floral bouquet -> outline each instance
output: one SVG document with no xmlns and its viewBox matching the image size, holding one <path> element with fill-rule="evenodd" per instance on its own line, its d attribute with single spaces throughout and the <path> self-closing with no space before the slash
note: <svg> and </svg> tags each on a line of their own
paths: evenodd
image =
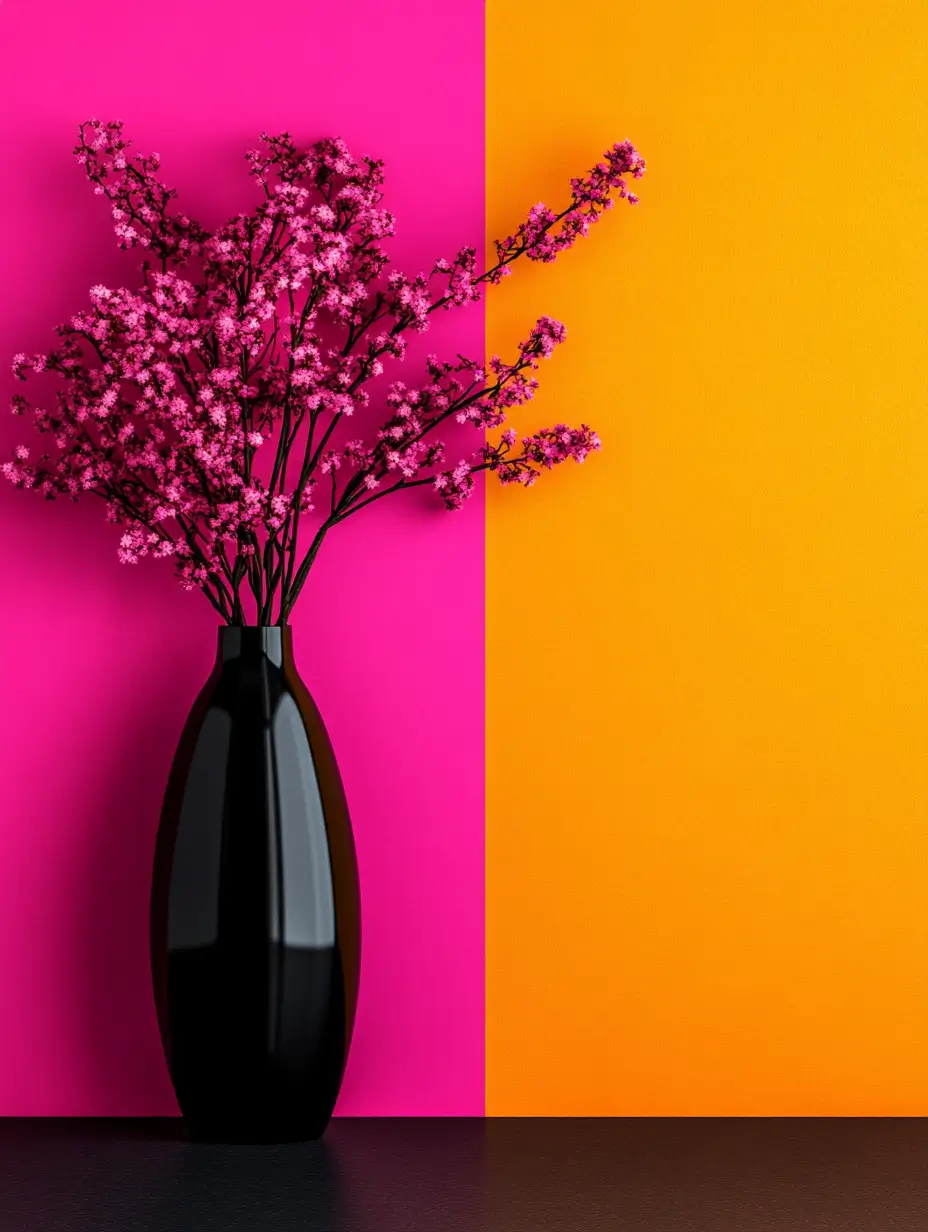
<svg viewBox="0 0 928 1232">
<path fill-rule="evenodd" d="M 472 246 L 414 276 L 392 269 L 383 242 L 394 234 L 394 217 L 382 206 L 383 163 L 366 156 L 356 161 L 338 138 L 299 151 L 289 134 L 262 137 L 263 147 L 245 155 L 262 197 L 252 212 L 239 214 L 212 233 L 175 208 L 176 192 L 161 182 L 159 156 L 131 154 L 120 121 L 84 123 L 75 152 L 97 194 L 109 200 L 119 247 L 144 251 L 141 285 L 134 289 L 92 286 L 89 306 L 59 328 L 60 344 L 47 355 L 15 355 L 13 375 L 52 373 L 59 379 L 53 401 L 14 396 L 12 406 L 50 440 L 49 451 L 36 458 L 24 443 L 1 469 L 9 481 L 51 497 L 101 496 L 110 521 L 123 525 L 118 557 L 129 564 L 147 555 L 173 558 L 181 585 L 201 590 L 226 623 L 286 624 L 325 537 L 337 524 L 384 497 L 427 485 L 448 509 L 458 509 L 474 489 L 474 474 L 490 470 L 503 482 L 531 486 L 541 471 L 569 459 L 580 462 L 601 444 L 591 427 L 558 425 L 522 438 L 510 427 L 485 440 L 484 430 L 504 427 L 508 411 L 530 399 L 538 385 L 533 372 L 565 337 L 564 325 L 543 315 L 510 360 L 429 357 L 415 380 L 398 380 L 390 368 L 404 357 L 410 335 L 428 330 L 432 314 L 478 301 L 486 285 L 499 283 L 518 259 L 549 262 L 587 232 L 617 197 L 636 204 L 625 177 L 641 178 L 646 163 L 627 140 L 612 147 L 586 177 L 572 180 L 570 201 L 558 212 L 537 204 L 511 237 L 496 242 L 496 261 L 480 273 Z M 468 457 L 449 459 L 441 431 L 454 421 L 479 430 L 482 439 Z"/>
<path fill-rule="evenodd" d="M 508 413 L 534 396 L 537 367 L 565 337 L 564 325 L 543 315 L 508 360 L 429 356 L 413 379 L 396 377 L 412 334 L 426 332 L 435 313 L 475 302 L 521 258 L 547 262 L 575 243 L 617 198 L 636 203 L 625 178 L 642 176 L 645 164 L 629 141 L 614 146 L 586 177 L 572 180 L 569 203 L 558 212 L 537 204 L 512 235 L 496 243 L 496 260 L 481 273 L 471 246 L 413 276 L 391 269 L 385 248 L 395 221 L 382 204 L 383 164 L 371 158 L 354 159 L 340 140 L 328 139 L 300 151 L 286 133 L 246 156 L 262 199 L 212 233 L 175 208 L 175 193 L 160 181 L 158 156 L 131 155 L 119 122 L 83 125 L 76 153 L 98 195 L 108 198 L 120 247 L 143 249 L 142 282 L 134 289 L 93 286 L 89 306 L 58 329 L 60 344 L 47 355 L 15 356 L 15 377 L 50 373 L 55 386 L 31 403 L 17 393 L 12 410 L 30 416 L 49 450 L 35 457 L 24 443 L 1 469 L 14 484 L 52 497 L 96 494 L 121 530 L 119 557 L 128 564 L 147 556 L 171 557 L 182 586 L 201 589 L 221 617 L 215 665 L 187 718 L 170 771 L 155 847 L 151 900 L 151 969 L 159 1029 L 178 1102 L 192 1136 L 214 1141 L 273 1142 L 319 1137 L 333 1113 L 352 1037 L 361 969 L 361 885 L 346 794 L 323 719 L 295 666 L 290 615 L 326 535 L 339 523 L 387 496 L 422 487 L 454 511 L 471 495 L 481 470 L 523 487 L 568 458 L 580 462 L 601 443 L 589 425 L 558 425 L 520 438 L 506 423 Z M 457 453 L 468 424 L 479 433 L 474 448 Z"/>
</svg>

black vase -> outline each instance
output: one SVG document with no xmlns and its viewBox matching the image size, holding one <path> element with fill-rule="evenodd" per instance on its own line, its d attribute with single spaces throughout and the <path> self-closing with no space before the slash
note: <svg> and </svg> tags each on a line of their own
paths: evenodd
<svg viewBox="0 0 928 1232">
<path fill-rule="evenodd" d="M 214 669 L 187 719 L 169 779 L 156 846 L 151 909 L 151 958 L 156 1005 L 164 1049 L 179 1104 L 193 1138 L 225 1142 L 276 1142 L 318 1138 L 329 1122 L 341 1084 L 355 1017 L 360 963 L 360 908 L 356 856 L 346 801 L 333 751 L 319 712 L 294 667 L 290 627 L 222 627 Z"/>
</svg>

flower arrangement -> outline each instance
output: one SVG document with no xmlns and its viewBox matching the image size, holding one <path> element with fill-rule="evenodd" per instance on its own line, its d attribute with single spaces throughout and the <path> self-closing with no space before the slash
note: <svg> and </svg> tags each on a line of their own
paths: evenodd
<svg viewBox="0 0 928 1232">
<path fill-rule="evenodd" d="M 91 287 L 90 305 L 57 330 L 61 343 L 47 355 L 15 355 L 14 377 L 51 373 L 58 379 L 53 404 L 13 396 L 13 413 L 28 414 L 52 445 L 36 462 L 24 444 L 1 469 L 8 480 L 52 498 L 93 493 L 105 500 L 108 519 L 124 528 L 118 548 L 121 561 L 134 564 L 143 556 L 172 557 L 182 586 L 201 590 L 226 623 L 286 624 L 328 531 L 385 496 L 428 485 L 449 510 L 457 510 L 474 490 L 476 473 L 490 470 L 505 484 L 532 485 L 541 472 L 570 459 L 580 462 L 601 444 L 591 427 L 558 425 L 521 438 L 509 426 L 490 440 L 484 430 L 502 428 L 509 410 L 533 398 L 538 365 L 566 337 L 564 325 L 543 315 L 510 360 L 429 357 L 414 384 L 389 378 L 388 367 L 404 358 L 410 334 L 427 331 L 432 314 L 480 300 L 485 286 L 499 283 L 519 258 L 549 263 L 570 246 L 618 199 L 637 203 L 625 177 L 641 178 L 646 163 L 628 140 L 613 146 L 586 177 L 572 179 L 570 201 L 559 213 L 539 203 L 511 236 L 496 242 L 496 262 L 479 273 L 475 249 L 469 246 L 414 277 L 390 269 L 384 242 L 394 234 L 394 217 L 382 206 L 383 162 L 367 157 L 355 160 L 341 140 L 328 138 L 300 151 L 288 133 L 262 137 L 263 148 L 247 153 L 248 170 L 262 191 L 259 204 L 210 233 L 175 207 L 176 192 L 160 181 L 160 156 L 131 154 L 120 121 L 84 123 L 75 153 L 97 193 L 109 200 L 119 247 L 143 249 L 142 280 L 138 289 Z M 481 442 L 470 456 L 452 463 L 440 432 L 456 421 L 481 431 Z"/>
</svg>

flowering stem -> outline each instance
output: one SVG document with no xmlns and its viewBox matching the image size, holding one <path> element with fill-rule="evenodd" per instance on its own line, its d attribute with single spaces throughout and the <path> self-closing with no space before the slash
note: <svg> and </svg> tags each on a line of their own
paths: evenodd
<svg viewBox="0 0 928 1232">
<path fill-rule="evenodd" d="M 60 380 L 54 411 L 14 394 L 13 411 L 33 413 L 36 429 L 53 439 L 55 452 L 33 464 L 24 444 L 0 470 L 17 486 L 34 488 L 49 497 L 95 491 L 107 501 L 110 517 L 124 526 L 119 558 L 133 564 L 144 555 L 173 556 L 179 580 L 186 588 L 199 587 L 224 621 L 244 625 L 252 606 L 258 623 L 287 623 L 328 532 L 354 513 L 396 492 L 430 485 L 449 509 L 459 508 L 485 469 L 504 482 L 529 486 L 541 472 L 570 458 L 581 462 L 600 442 L 590 428 L 558 425 L 523 438 L 521 451 L 513 450 L 517 432 L 508 427 L 495 444 L 485 440 L 449 470 L 439 429 L 455 420 L 482 431 L 504 426 L 508 412 L 530 400 L 537 385 L 533 372 L 564 338 L 564 326 L 542 316 L 510 364 L 493 356 L 485 368 L 463 356 L 444 364 L 431 355 L 421 384 L 390 383 L 382 424 L 361 424 L 359 440 L 341 439 L 350 417 L 377 404 L 378 381 L 390 359 L 403 360 L 411 332 L 425 332 L 435 311 L 475 302 L 520 259 L 547 262 L 572 245 L 618 197 L 635 203 L 623 176 L 641 177 L 645 164 L 629 142 L 616 144 L 584 178 L 572 180 L 568 206 L 558 211 L 535 205 L 513 235 L 496 243 L 496 262 L 479 273 L 473 246 L 413 278 L 391 271 L 384 242 L 394 234 L 394 217 L 382 207 L 383 164 L 370 158 L 354 160 L 342 141 L 327 138 L 299 151 L 288 134 L 263 136 L 264 148 L 246 155 L 262 199 L 252 212 L 237 215 L 211 233 L 175 208 L 176 193 L 159 179 L 159 157 L 130 154 L 119 122 L 83 124 L 75 154 L 111 210 L 119 247 L 144 249 L 141 285 L 134 289 L 94 286 L 88 307 L 59 328 L 60 343 L 49 356 L 15 356 L 14 377 L 49 371 Z M 321 487 L 325 491 L 308 550 L 300 551 L 302 523 Z M 199 272 L 194 282 L 179 272 L 192 261 Z M 276 435 L 272 460 L 259 452 Z"/>
<path fill-rule="evenodd" d="M 287 624 L 294 605 L 306 580 L 310 569 L 317 556 L 326 535 L 334 522 L 327 520 L 318 530 L 293 579 L 292 584 L 288 584 L 281 606 L 281 613 L 278 623 L 282 625 Z"/>
</svg>

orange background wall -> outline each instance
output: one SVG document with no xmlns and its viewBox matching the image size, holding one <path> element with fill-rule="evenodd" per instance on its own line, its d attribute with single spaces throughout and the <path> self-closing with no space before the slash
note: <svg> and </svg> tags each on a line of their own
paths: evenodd
<svg viewBox="0 0 928 1232">
<path fill-rule="evenodd" d="M 504 283 L 490 305 L 489 348 L 505 350 L 543 310 L 567 322 L 569 341 L 542 371 L 543 393 L 518 426 L 587 419 L 601 431 L 605 449 L 582 468 L 566 467 L 527 494 L 493 488 L 488 495 L 488 1113 L 498 1114 L 928 1114 L 928 12 L 925 0 L 649 0 L 643 3 L 488 0 L 488 234 L 506 234 L 535 200 L 562 201 L 566 177 L 590 165 L 609 143 L 629 135 L 650 161 L 638 209 L 619 208 L 555 267 L 533 267 Z"/>
</svg>

